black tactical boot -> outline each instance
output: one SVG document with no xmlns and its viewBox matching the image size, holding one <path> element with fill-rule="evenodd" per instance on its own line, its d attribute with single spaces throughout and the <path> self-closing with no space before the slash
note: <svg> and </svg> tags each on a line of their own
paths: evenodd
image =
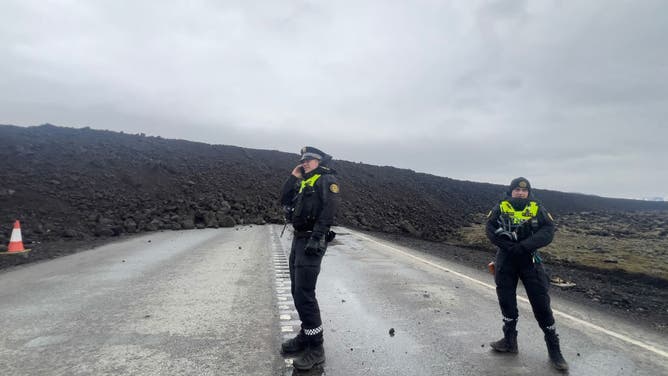
<svg viewBox="0 0 668 376">
<path fill-rule="evenodd" d="M 490 343 L 490 345 L 496 352 L 518 353 L 517 336 L 517 332 L 515 329 L 515 325 L 504 325 L 503 330 L 504 334 L 503 338 L 495 342 Z"/>
<path fill-rule="evenodd" d="M 299 358 L 294 359 L 293 364 L 294 368 L 301 370 L 309 370 L 315 366 L 321 364 L 325 362 L 325 358 L 324 347 L 322 343 L 316 344 L 309 344 L 303 354 Z"/>
<path fill-rule="evenodd" d="M 566 371 L 570 368 L 567 363 L 563 357 L 560 349 L 559 338 L 555 330 L 545 329 L 545 340 L 546 342 L 550 360 L 555 369 L 562 371 Z"/>
<path fill-rule="evenodd" d="M 307 339 L 302 329 L 297 336 L 282 343 L 281 348 L 281 353 L 285 355 L 293 354 L 298 353 L 306 349 L 307 345 Z"/>
</svg>

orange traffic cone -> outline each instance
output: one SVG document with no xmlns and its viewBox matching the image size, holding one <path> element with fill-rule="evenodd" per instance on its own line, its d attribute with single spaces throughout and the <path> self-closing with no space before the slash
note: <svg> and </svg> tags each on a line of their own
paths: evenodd
<svg viewBox="0 0 668 376">
<path fill-rule="evenodd" d="M 12 231 L 10 240 L 6 254 L 15 254 L 22 253 L 30 251 L 29 249 L 25 249 L 22 241 L 22 237 L 21 233 L 20 224 L 18 220 L 16 220 Z"/>
</svg>

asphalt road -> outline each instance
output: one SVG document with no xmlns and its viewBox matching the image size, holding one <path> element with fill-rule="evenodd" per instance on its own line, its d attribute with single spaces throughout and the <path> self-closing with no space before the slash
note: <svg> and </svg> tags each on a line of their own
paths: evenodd
<svg viewBox="0 0 668 376">
<path fill-rule="evenodd" d="M 2 273 L 0 279 L 0 375 L 268 375 L 282 363 L 274 354 L 279 342 L 272 285 L 269 227 L 253 227 L 152 233 L 80 253 Z"/>
<path fill-rule="evenodd" d="M 286 265 L 290 239 L 289 230 L 281 239 L 279 226 L 248 226 L 231 229 L 181 231 L 146 234 L 62 258 L 0 272 L 0 375 L 287 375 L 294 374 L 289 361 L 278 354 L 279 343 L 299 328 L 289 292 Z M 302 375 L 538 375 L 559 374 L 550 368 L 542 335 L 526 302 L 520 300 L 519 355 L 513 356 L 492 354 L 487 343 L 500 337 L 501 322 L 491 275 L 341 228 L 326 254 L 317 291 L 323 315 L 327 360 L 324 366 Z M 571 375 L 668 375 L 668 340 L 631 322 L 624 322 L 564 301 L 553 300 L 564 355 L 571 365 Z"/>
</svg>

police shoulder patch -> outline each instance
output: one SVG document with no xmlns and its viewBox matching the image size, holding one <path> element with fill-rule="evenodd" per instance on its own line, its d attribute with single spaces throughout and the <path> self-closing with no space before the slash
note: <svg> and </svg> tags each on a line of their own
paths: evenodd
<svg viewBox="0 0 668 376">
<path fill-rule="evenodd" d="M 333 183 L 329 186 L 330 191 L 334 193 L 339 193 L 339 186 L 337 184 Z"/>
</svg>

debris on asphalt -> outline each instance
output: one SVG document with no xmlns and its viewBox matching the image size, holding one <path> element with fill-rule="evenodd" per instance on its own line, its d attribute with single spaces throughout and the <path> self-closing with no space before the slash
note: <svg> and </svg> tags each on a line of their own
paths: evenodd
<svg viewBox="0 0 668 376">
<path fill-rule="evenodd" d="M 557 276 L 553 276 L 550 280 L 550 283 L 555 286 L 563 288 L 570 288 L 576 286 L 576 284 L 572 282 L 568 281 L 565 280 Z"/>
</svg>

